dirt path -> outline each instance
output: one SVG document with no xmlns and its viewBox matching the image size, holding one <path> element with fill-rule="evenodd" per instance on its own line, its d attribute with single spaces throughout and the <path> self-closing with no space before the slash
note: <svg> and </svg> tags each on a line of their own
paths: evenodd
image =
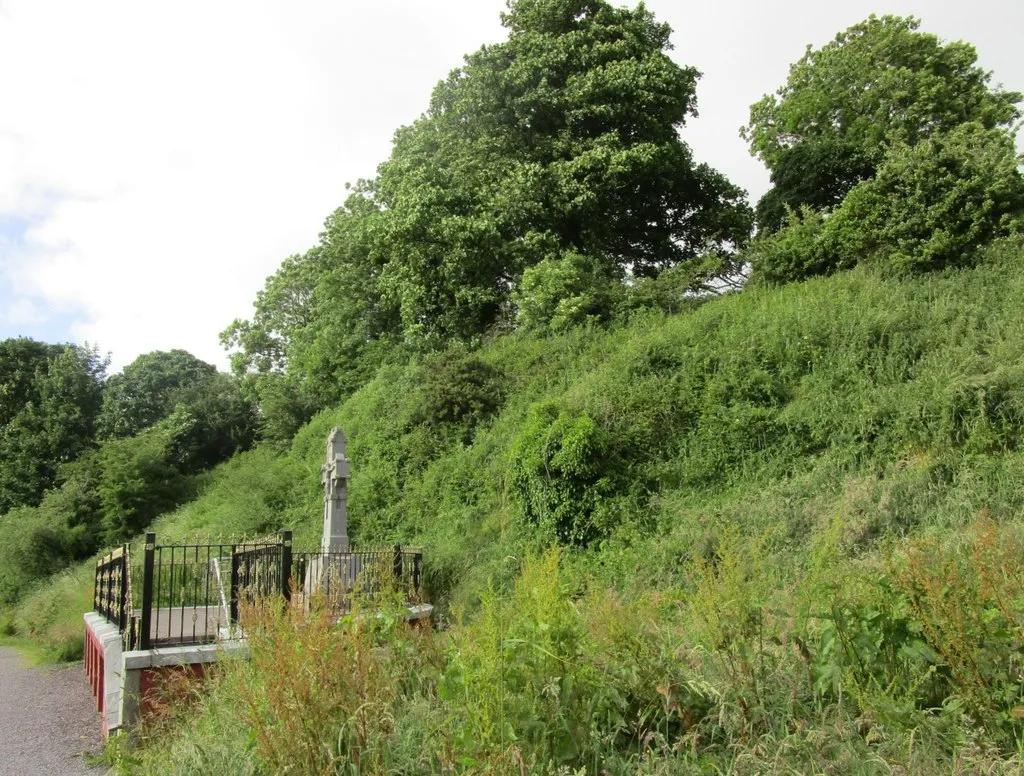
<svg viewBox="0 0 1024 776">
<path fill-rule="evenodd" d="M 81 776 L 101 776 L 103 768 L 89 770 L 84 753 L 96 754 L 102 749 L 101 719 L 95 708 L 82 665 L 52 668 L 29 668 L 14 649 L 0 648 L 0 776 Z"/>
</svg>

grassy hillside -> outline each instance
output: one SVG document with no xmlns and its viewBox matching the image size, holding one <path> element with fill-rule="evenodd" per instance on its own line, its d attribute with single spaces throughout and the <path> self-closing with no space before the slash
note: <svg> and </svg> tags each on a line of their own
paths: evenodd
<svg viewBox="0 0 1024 776">
<path fill-rule="evenodd" d="M 435 723 L 447 744 L 459 750 L 451 720 L 507 713 L 507 728 L 479 729 L 470 751 L 482 770 L 512 768 L 509 752 L 578 768 L 596 759 L 630 773 L 655 751 L 680 767 L 738 767 L 745 751 L 753 771 L 776 755 L 798 769 L 815 767 L 811 733 L 835 725 L 834 757 L 876 757 L 923 771 L 967 751 L 981 763 L 998 762 L 1016 751 L 1022 707 L 1014 646 L 1024 635 L 1016 571 L 1024 528 L 1024 265 L 1020 240 L 994 244 L 979 268 L 900 281 L 862 270 L 774 289 L 758 288 L 699 303 L 680 315 L 637 314 L 613 330 L 583 329 L 547 339 L 501 336 L 473 354 L 458 350 L 408 365 L 387 367 L 345 403 L 318 415 L 283 452 L 265 447 L 240 455 L 208 475 L 198 500 L 159 520 L 153 529 L 166 538 L 293 529 L 301 541 L 316 542 L 320 525 L 319 467 L 328 430 L 338 424 L 348 433 L 352 460 L 351 529 L 358 544 L 415 543 L 425 547 L 427 585 L 447 616 L 469 611 L 447 644 L 417 645 L 418 658 L 443 667 L 415 687 L 392 687 L 390 714 L 401 715 L 411 740 Z M 13 619 L 67 655 L 89 570 L 85 566 L 26 599 Z M 264 681 L 255 667 L 231 669 L 199 717 L 184 722 L 193 740 L 237 725 L 229 710 Z M 489 628 L 542 642 L 555 664 L 536 665 L 506 646 L 488 654 Z M 517 726 L 558 699 L 570 734 L 561 742 Z M 153 759 L 199 757 L 187 740 L 168 733 L 147 751 Z M 626 651 L 639 673 L 629 679 L 610 675 L 601 655 Z M 510 695 L 496 710 L 471 707 L 497 681 Z M 582 711 L 575 694 L 598 687 L 605 707 Z M 393 738 L 372 744 L 394 764 L 407 756 Z M 445 687 L 460 670 L 466 706 L 447 697 Z M 960 592 L 936 593 L 944 575 L 964 575 Z M 515 667 L 507 677 L 487 679 L 494 659 Z M 633 624 L 625 633 L 605 634 L 609 618 Z M 661 725 L 664 742 L 636 743 Z M 337 648 L 358 654 L 365 634 Z M 287 639 L 276 622 L 267 624 L 268 639 Z M 915 735 L 934 745 L 926 754 L 913 750 Z M 693 738 L 690 756 L 670 743 Z M 547 619 L 562 635 L 534 630 Z M 434 753 L 429 768 L 442 768 L 444 756 Z M 555 683 L 533 687 L 534 673 Z"/>
</svg>

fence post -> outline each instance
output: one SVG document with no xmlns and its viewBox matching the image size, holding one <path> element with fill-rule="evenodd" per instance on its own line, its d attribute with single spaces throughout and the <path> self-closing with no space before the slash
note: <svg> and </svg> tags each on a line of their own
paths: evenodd
<svg viewBox="0 0 1024 776">
<path fill-rule="evenodd" d="M 421 593 L 422 558 L 423 557 L 422 552 L 418 552 L 414 554 L 413 563 L 413 586 L 415 595 L 420 597 Z"/>
<path fill-rule="evenodd" d="M 96 564 L 94 576 L 94 587 L 93 608 L 97 613 L 101 612 L 100 605 L 100 584 L 101 576 L 100 572 L 102 565 L 102 559 L 99 559 Z"/>
<path fill-rule="evenodd" d="M 118 622 L 119 632 L 124 635 L 129 619 L 129 610 L 131 603 L 127 597 L 129 587 L 128 582 L 129 569 L 128 548 L 128 544 L 122 545 L 122 552 L 120 560 L 120 584 L 118 605 L 119 613 Z"/>
<path fill-rule="evenodd" d="M 290 582 L 292 571 L 292 532 L 286 530 L 281 533 L 281 592 L 286 602 L 291 600 L 291 589 Z"/>
<path fill-rule="evenodd" d="M 143 564 L 143 585 L 141 618 L 139 640 L 141 650 L 150 650 L 151 640 L 151 635 L 150 631 L 153 605 L 154 569 L 156 538 L 156 533 L 146 533 L 145 538 Z"/>
<path fill-rule="evenodd" d="M 393 560 L 393 569 L 396 585 L 401 586 L 403 567 L 402 548 L 400 544 L 395 544 L 393 548 L 394 555 Z"/>
<path fill-rule="evenodd" d="M 238 582 L 240 562 L 240 558 L 237 554 L 236 549 L 236 545 L 231 545 L 231 552 L 230 583 L 230 606 L 229 617 L 231 624 L 237 624 L 238 620 L 238 611 L 239 597 Z"/>
</svg>

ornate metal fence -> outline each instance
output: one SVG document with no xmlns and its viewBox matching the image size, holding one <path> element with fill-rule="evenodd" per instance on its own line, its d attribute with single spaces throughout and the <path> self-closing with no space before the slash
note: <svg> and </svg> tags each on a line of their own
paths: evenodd
<svg viewBox="0 0 1024 776">
<path fill-rule="evenodd" d="M 351 610 L 355 596 L 371 600 L 381 591 L 390 590 L 412 602 L 420 601 L 423 553 L 396 545 L 387 551 L 338 553 L 293 552 L 291 531 L 276 537 L 232 543 L 187 543 L 158 545 L 154 533 L 146 533 L 141 566 L 142 585 L 139 601 L 132 602 L 132 573 L 128 545 L 116 549 L 97 562 L 93 607 L 123 632 L 128 649 L 147 649 L 159 646 L 206 644 L 241 636 L 240 611 L 243 602 L 251 605 L 281 597 L 307 607 L 319 595 L 331 611 L 341 615 Z"/>
<path fill-rule="evenodd" d="M 121 545 L 97 560 L 95 572 L 93 606 L 95 611 L 103 616 L 109 622 L 118 626 L 121 633 L 127 632 L 131 614 L 129 549 L 127 545 Z"/>
<path fill-rule="evenodd" d="M 329 610 L 338 615 L 351 611 L 355 598 L 372 601 L 381 592 L 390 592 L 401 597 L 411 604 L 420 600 L 422 591 L 422 552 L 414 549 L 404 549 L 398 544 L 389 550 L 370 552 L 330 553 L 316 552 L 298 552 L 293 555 L 293 588 L 289 594 L 290 599 L 308 607 L 318 595 Z"/>
</svg>

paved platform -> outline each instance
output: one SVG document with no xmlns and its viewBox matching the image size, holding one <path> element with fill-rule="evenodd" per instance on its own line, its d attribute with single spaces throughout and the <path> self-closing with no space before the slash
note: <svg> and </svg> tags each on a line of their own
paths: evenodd
<svg viewBox="0 0 1024 776">
<path fill-rule="evenodd" d="M 150 627 L 151 646 L 160 646 L 214 642 L 220 637 L 222 628 L 227 628 L 228 618 L 222 606 L 185 606 L 181 607 L 153 609 Z M 137 612 L 137 616 L 141 616 L 141 612 Z"/>
</svg>

